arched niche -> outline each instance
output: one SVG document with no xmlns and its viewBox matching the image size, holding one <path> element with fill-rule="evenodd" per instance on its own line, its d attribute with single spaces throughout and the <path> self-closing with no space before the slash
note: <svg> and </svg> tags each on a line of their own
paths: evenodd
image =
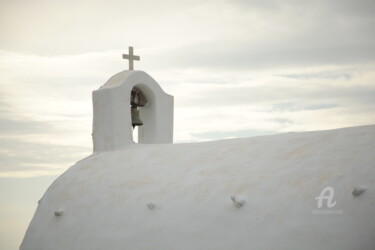
<svg viewBox="0 0 375 250">
<path fill-rule="evenodd" d="M 131 90 L 135 87 L 142 91 L 147 99 L 147 104 L 141 109 L 140 116 L 144 124 L 138 128 L 138 143 L 142 144 L 151 143 L 173 143 L 173 96 L 166 94 L 155 80 L 145 72 L 141 71 L 124 71 L 115 75 L 111 78 L 99 89 L 93 92 L 93 136 L 94 152 L 109 151 L 119 149 L 129 144 L 133 144 L 130 106 Z"/>
</svg>

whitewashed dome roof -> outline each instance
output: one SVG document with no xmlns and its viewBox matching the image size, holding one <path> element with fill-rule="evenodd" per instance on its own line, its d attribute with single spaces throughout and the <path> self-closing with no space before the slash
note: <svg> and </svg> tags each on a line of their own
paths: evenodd
<svg viewBox="0 0 375 250">
<path fill-rule="evenodd" d="M 295 133 L 211 142 L 186 144 L 171 144 L 127 145 L 120 150 L 96 153 L 72 166 L 51 185 L 41 200 L 23 241 L 21 250 L 92 250 L 96 249 L 163 250 L 231 250 L 312 249 L 350 250 L 359 249 L 373 250 L 375 245 L 375 125 L 326 131 Z M 334 207 L 318 207 L 316 198 L 328 185 L 334 189 Z M 354 186 L 364 193 L 352 195 Z"/>
</svg>

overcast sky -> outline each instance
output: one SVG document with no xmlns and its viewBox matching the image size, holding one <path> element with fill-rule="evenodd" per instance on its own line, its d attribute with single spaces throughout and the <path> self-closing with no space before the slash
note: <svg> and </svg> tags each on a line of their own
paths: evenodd
<svg viewBox="0 0 375 250">
<path fill-rule="evenodd" d="M 24 191 L 9 186 L 35 182 L 39 189 L 33 193 L 38 200 L 50 182 L 75 162 L 90 154 L 92 149 L 91 135 L 92 113 L 91 92 L 106 82 L 111 76 L 127 67 L 127 62 L 121 59 L 129 46 L 134 46 L 136 54 L 141 56 L 141 61 L 135 63 L 135 68 L 149 73 L 167 93 L 175 96 L 175 142 L 201 141 L 298 131 L 318 130 L 371 124 L 375 124 L 375 0 L 320 0 L 304 1 L 226 0 L 205 1 L 199 0 L 167 1 L 87 0 L 2 0 L 0 6 L 0 179 L 2 200 L 0 213 L 1 225 L 9 225 L 10 204 L 31 215 L 36 204 L 15 205 L 10 200 L 13 195 L 25 195 Z M 14 227 L 12 237 L 0 237 L 0 249 L 15 249 L 24 233 L 26 221 Z M 3 227 L 0 232 L 10 231 Z"/>
</svg>

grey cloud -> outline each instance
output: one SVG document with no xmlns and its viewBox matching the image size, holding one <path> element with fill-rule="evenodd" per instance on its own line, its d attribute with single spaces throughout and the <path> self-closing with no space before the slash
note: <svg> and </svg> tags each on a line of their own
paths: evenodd
<svg viewBox="0 0 375 250">
<path fill-rule="evenodd" d="M 14 109 L 12 107 L 9 103 L 9 102 L 1 100 L 0 101 L 0 116 L 3 116 L 12 114 Z M 0 92 L 0 98 L 3 98 L 4 95 Z"/>
<path fill-rule="evenodd" d="M 56 130 L 52 124 L 50 123 L 38 121 L 34 121 L 29 118 L 25 117 L 25 114 L 20 114 L 13 105 L 13 104 L 8 101 L 5 97 L 7 96 L 4 92 L 0 92 L 0 99 L 3 99 L 3 101 L 0 101 L 0 136 L 24 135 L 37 134 L 44 134 L 52 132 L 56 132 Z"/>
<path fill-rule="evenodd" d="M 312 0 L 308 1 L 292 0 L 255 0 L 251 1 L 245 0 L 228 0 L 228 3 L 233 4 L 243 9 L 252 9 L 254 8 L 262 10 L 276 11 L 280 11 L 281 8 L 302 11 L 305 13 L 314 12 L 326 13 L 332 16 L 337 15 L 350 15 L 363 17 L 368 15 L 369 16 L 373 16 L 373 11 L 375 7 L 374 1 L 370 0 L 355 0 L 357 1 L 349 0 Z"/>
<path fill-rule="evenodd" d="M 335 15 L 350 16 L 364 18 L 368 17 L 373 18 L 373 12 L 375 8 L 375 2 L 371 0 L 358 0 L 354 1 L 350 0 L 331 0 L 327 1 L 323 0 L 317 1 L 310 1 L 318 8 L 323 8 L 331 15 Z"/>
<path fill-rule="evenodd" d="M 214 8 L 226 10 L 234 8 L 238 11 L 225 13 L 233 16 L 228 19 L 225 31 L 221 32 L 222 26 L 203 23 L 202 28 L 198 26 L 193 30 L 206 29 L 208 34 L 212 33 L 221 35 L 207 35 L 207 38 L 195 39 L 190 30 L 176 29 L 176 27 L 184 27 L 195 17 L 189 11 L 183 20 L 170 20 L 171 26 L 166 25 L 165 21 L 174 12 L 184 11 L 193 5 L 196 10 L 200 6 L 207 6 L 207 1 L 164 1 L 155 3 L 143 1 L 133 2 L 112 0 L 105 3 L 101 1 L 92 1 L 89 8 L 82 2 L 74 3 L 76 12 L 71 11 L 71 2 L 42 1 L 20 4 L 8 2 L 3 3 L 3 38 L 0 44 L 3 48 L 11 50 L 33 52 L 41 54 L 72 54 L 93 51 L 104 51 L 122 48 L 128 44 L 137 42 L 142 48 L 158 50 L 179 46 L 175 49 L 169 49 L 167 54 L 155 55 L 142 65 L 146 68 L 203 68 L 226 69 L 253 69 L 292 66 L 304 66 L 326 64 L 341 64 L 374 62 L 375 58 L 375 32 L 372 32 L 375 22 L 375 5 L 373 0 L 334 0 L 298 1 L 294 0 L 254 1 L 241 0 L 231 1 L 208 1 Z M 172 35 L 169 43 L 158 43 L 149 37 Z M 222 20 L 221 11 L 212 11 L 210 18 Z M 150 25 L 158 24 L 160 18 L 164 20 L 155 32 L 148 30 Z M 173 40 L 173 37 L 183 37 L 185 42 L 180 46 L 181 40 Z M 24 17 L 18 13 L 27 13 L 35 19 Z M 264 34 L 254 40 L 258 33 Z M 154 20 L 148 18 L 155 15 Z M 38 13 L 42 8 L 44 13 Z M 60 32 L 55 32 L 58 26 Z M 42 18 L 49 18 L 47 22 Z"/>
<path fill-rule="evenodd" d="M 300 79 L 306 80 L 313 79 L 329 79 L 334 80 L 332 79 L 348 80 L 352 79 L 352 74 L 349 72 L 317 72 L 319 73 L 314 73 L 296 74 L 292 74 L 278 75 L 274 75 L 276 76 L 287 77 L 285 78 Z"/>
<path fill-rule="evenodd" d="M 287 124 L 291 124 L 295 123 L 290 119 L 284 118 L 275 118 L 277 119 L 272 119 L 270 120 L 283 125 Z"/>
<path fill-rule="evenodd" d="M 319 39 L 319 34 L 314 34 L 314 37 L 310 38 L 302 34 L 298 37 L 283 38 L 287 40 L 280 44 L 280 39 L 276 39 L 262 43 L 257 43 L 242 41 L 223 41 L 219 43 L 217 41 L 183 47 L 172 50 L 167 53 L 162 62 L 158 61 L 161 56 L 149 59 L 147 67 L 162 68 L 201 68 L 223 70 L 242 70 L 253 71 L 263 69 L 277 68 L 318 66 L 325 65 L 349 65 L 375 62 L 375 50 L 373 46 L 375 42 L 375 35 L 368 40 L 364 39 L 357 43 L 347 43 L 342 35 L 336 41 L 327 42 Z"/>
<path fill-rule="evenodd" d="M 226 132 L 220 131 L 214 131 L 206 133 L 192 133 L 191 135 L 199 139 L 207 140 L 214 140 L 226 138 L 239 138 L 257 136 L 265 135 L 269 135 L 277 133 L 277 131 L 261 130 L 243 130 L 239 131 Z"/>
<path fill-rule="evenodd" d="M 89 154 L 91 150 L 88 148 L 75 146 L 51 144 L 35 143 L 30 143 L 14 139 L 0 138 L 0 160 L 1 164 L 0 168 L 0 172 L 34 171 L 37 170 L 55 170 L 57 169 L 52 169 L 47 165 L 58 166 L 58 170 L 65 169 L 71 164 L 81 159 Z"/>
<path fill-rule="evenodd" d="M 0 32 L 2 36 L 0 47 L 6 50 L 47 55 L 76 54 L 95 51 L 106 51 L 116 49 L 123 49 L 130 45 L 143 44 L 154 45 L 154 40 L 149 37 L 156 37 L 160 33 L 167 34 L 168 29 L 173 29 L 173 25 L 166 27 L 159 25 L 158 21 L 174 13 L 202 4 L 201 1 L 195 0 L 176 1 L 170 0 L 157 1 L 141 0 L 137 1 L 123 0 L 113 0 L 103 1 L 99 0 L 85 1 L 45 1 L 41 0 L 29 1 L 7 1 L 0 1 Z M 150 26 L 155 26 L 155 30 L 149 30 Z"/>
<path fill-rule="evenodd" d="M 285 102 L 287 103 L 280 103 L 274 104 L 271 110 L 274 111 L 282 112 L 283 111 L 292 111 L 311 110 L 315 110 L 330 109 L 340 107 L 340 105 L 334 104 L 320 103 L 316 104 L 312 104 L 308 105 L 301 103 L 289 102 Z"/>
<path fill-rule="evenodd" d="M 372 30 L 375 25 L 375 1 L 240 1 L 239 15 L 245 16 L 253 14 L 266 26 L 253 24 L 251 18 L 244 19 L 241 27 L 233 26 L 233 33 L 216 40 L 209 41 L 186 45 L 167 51 L 162 55 L 158 55 L 150 60 L 150 66 L 165 68 L 205 68 L 221 70 L 233 69 L 252 70 L 292 67 L 303 67 L 329 65 L 347 65 L 371 63 L 375 62 L 375 34 Z M 267 30 L 263 36 L 254 39 L 262 28 Z M 253 9 L 254 5 L 258 7 L 264 5 L 269 13 L 257 8 Z M 243 5 L 252 7 L 242 9 Z M 239 32 L 243 35 L 239 36 L 235 32 Z"/>
<path fill-rule="evenodd" d="M 357 104 L 362 104 L 364 109 L 373 109 L 375 104 L 375 85 L 362 85 L 358 86 L 359 85 L 355 86 L 344 87 L 334 86 L 330 86 L 322 87 L 321 89 L 317 89 L 312 92 L 310 96 L 319 100 L 335 100 L 340 103 L 344 105 Z"/>
<path fill-rule="evenodd" d="M 277 110 L 299 110 L 303 109 L 308 110 L 329 109 L 341 106 L 362 105 L 364 110 L 370 110 L 374 108 L 375 104 L 375 86 L 350 86 L 350 87 L 320 84 L 312 85 L 307 88 L 301 87 L 305 82 L 298 82 L 298 83 L 276 86 L 236 86 L 224 88 L 214 89 L 208 92 L 202 93 L 197 93 L 181 100 L 176 99 L 176 103 L 179 105 L 195 107 L 225 107 L 243 105 L 251 107 L 252 104 L 257 104 L 274 105 L 273 111 Z"/>
<path fill-rule="evenodd" d="M 62 99 L 75 101 L 84 99 L 91 100 L 91 92 L 97 88 L 106 80 L 106 76 L 99 78 L 92 77 L 88 75 L 86 76 L 69 76 L 69 74 L 74 74 L 74 72 L 65 71 L 63 70 L 58 74 L 56 76 L 52 76 L 44 73 L 42 68 L 37 68 L 41 71 L 34 75 L 32 74 L 36 72 L 28 71 L 30 72 L 25 72 L 14 77 L 14 80 L 23 85 L 27 84 L 27 86 L 31 91 L 34 96 L 40 96 L 46 98 L 60 100 Z M 28 95 L 23 95 L 24 99 Z M 46 61 L 50 58 L 46 57 Z M 1 92 L 0 95 L 1 98 Z"/>
<path fill-rule="evenodd" d="M 283 3 L 285 4 L 289 4 L 287 3 L 292 1 L 285 1 L 281 2 L 277 0 L 270 0 L 266 1 L 258 0 L 251 1 L 245 0 L 227 0 L 228 3 L 231 4 L 238 6 L 241 8 L 253 8 L 265 10 L 275 10 L 280 9 Z"/>
<path fill-rule="evenodd" d="M 2 118 L 0 116 L 0 134 L 5 135 L 12 135 L 33 134 L 38 134 L 43 133 L 43 134 L 51 132 L 56 132 L 56 129 L 50 124 L 51 123 L 28 120 L 14 120 Z"/>
<path fill-rule="evenodd" d="M 49 121 L 35 121 L 30 119 L 26 116 L 16 111 L 12 104 L 7 101 L 0 101 L 0 112 L 0 172 L 16 172 L 39 171 L 53 171 L 66 169 L 71 164 L 89 154 L 91 149 L 85 147 L 81 147 L 65 145 L 25 142 L 23 136 L 29 136 L 51 135 L 59 133 L 59 129 L 55 127 L 53 122 Z M 0 97 L 4 95 L 0 92 Z"/>
</svg>

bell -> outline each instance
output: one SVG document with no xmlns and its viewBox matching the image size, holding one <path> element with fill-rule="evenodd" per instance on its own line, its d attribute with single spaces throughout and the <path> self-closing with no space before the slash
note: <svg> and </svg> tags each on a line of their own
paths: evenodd
<svg viewBox="0 0 375 250">
<path fill-rule="evenodd" d="M 136 107 L 132 106 L 131 109 L 131 116 L 133 129 L 136 126 L 142 126 L 143 124 L 143 123 L 140 118 L 139 114 L 139 110 Z"/>
</svg>

